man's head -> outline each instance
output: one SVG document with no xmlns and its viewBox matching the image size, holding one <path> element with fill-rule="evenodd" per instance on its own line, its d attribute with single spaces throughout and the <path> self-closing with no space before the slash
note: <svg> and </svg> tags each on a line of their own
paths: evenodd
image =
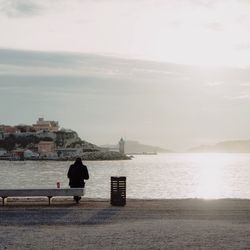
<svg viewBox="0 0 250 250">
<path fill-rule="evenodd" d="M 82 165 L 82 161 L 80 157 L 77 157 L 75 161 L 75 164 L 78 165 Z"/>
</svg>

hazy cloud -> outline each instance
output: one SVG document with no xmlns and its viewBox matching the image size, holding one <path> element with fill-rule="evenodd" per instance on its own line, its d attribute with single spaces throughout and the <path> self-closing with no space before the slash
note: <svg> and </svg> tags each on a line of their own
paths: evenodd
<svg viewBox="0 0 250 250">
<path fill-rule="evenodd" d="M 240 84 L 240 86 L 246 87 L 250 87 L 250 83 L 244 83 Z"/>
<path fill-rule="evenodd" d="M 215 82 L 208 82 L 206 85 L 210 87 L 213 87 L 218 86 L 223 84 L 223 82 L 213 81 Z"/>
<path fill-rule="evenodd" d="M 6 49 L 0 49 L 0 116 L 2 121 L 9 124 L 26 123 L 32 123 L 40 116 L 50 119 L 59 120 L 64 127 L 68 127 L 76 130 L 82 138 L 98 144 L 104 144 L 110 141 L 117 141 L 122 135 L 127 139 L 135 139 L 152 144 L 174 149 L 185 146 L 194 138 L 202 137 L 205 130 L 208 137 L 215 138 L 217 134 L 223 138 L 227 138 L 232 135 L 232 126 L 236 127 L 234 136 L 237 137 L 239 131 L 245 131 L 245 137 L 249 135 L 248 129 L 241 129 L 250 123 L 249 108 L 250 97 L 249 92 L 243 90 L 242 85 L 250 82 L 249 69 L 223 68 L 205 68 L 168 63 L 120 58 L 95 54 L 27 51 Z M 211 88 L 205 87 L 203 83 L 207 83 Z M 225 123 L 230 124 L 226 130 Z"/>
<path fill-rule="evenodd" d="M 247 42 L 243 43 L 235 45 L 235 48 L 239 50 L 249 50 L 250 48 L 250 42 Z"/>
<path fill-rule="evenodd" d="M 188 75 L 190 74 L 192 67 L 168 63 L 161 63 L 149 61 L 127 59 L 109 56 L 104 56 L 95 54 L 52 52 L 27 51 L 23 50 L 0 49 L 0 75 L 52 75 L 97 76 L 113 78 L 121 77 L 127 79 L 137 77 L 145 80 L 158 78 L 159 79 L 171 79 L 175 78 L 182 79 L 188 79 Z"/>
<path fill-rule="evenodd" d="M 248 94 L 241 94 L 243 95 L 231 96 L 225 96 L 226 99 L 233 100 L 239 100 L 250 99 L 250 95 Z"/>
<path fill-rule="evenodd" d="M 0 0 L 1 21 L 0 29 L 4 31 L 4 36 L 1 36 L 0 47 L 6 47 L 38 50 L 57 51 L 66 51 L 100 53 L 110 53 L 118 55 L 125 55 L 131 58 L 180 63 L 192 65 L 250 65 L 249 56 L 244 54 L 234 46 L 246 42 L 242 49 L 248 49 L 249 34 L 248 29 L 250 21 L 249 14 L 249 5 L 237 0 L 228 1 L 188 0 L 171 1 L 159 0 L 131 0 L 127 1 L 115 0 L 14 0 Z M 31 21 L 24 18 L 20 19 L 7 17 L 35 17 Z"/>
<path fill-rule="evenodd" d="M 209 24 L 208 22 L 206 26 L 209 30 L 210 29 L 214 31 L 222 31 L 223 29 L 223 25 L 221 23 L 217 22 L 209 22 Z"/>
<path fill-rule="evenodd" d="M 32 0 L 0 0 L 0 11 L 6 15 L 10 17 L 18 17 L 33 16 L 39 14 L 43 10 L 43 6 L 38 2 L 40 1 Z"/>
</svg>

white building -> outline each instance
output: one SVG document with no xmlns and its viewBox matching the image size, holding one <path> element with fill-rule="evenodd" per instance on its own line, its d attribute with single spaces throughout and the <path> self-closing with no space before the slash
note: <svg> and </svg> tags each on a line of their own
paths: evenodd
<svg viewBox="0 0 250 250">
<path fill-rule="evenodd" d="M 1 149 L 0 147 L 0 156 L 2 156 L 6 154 L 8 152 L 4 149 Z"/>
<path fill-rule="evenodd" d="M 39 154 L 30 150 L 25 150 L 24 153 L 24 158 L 27 159 L 34 159 L 39 158 Z"/>
<path fill-rule="evenodd" d="M 44 131 L 55 132 L 59 130 L 59 122 L 57 121 L 47 121 L 43 119 L 45 118 L 39 118 L 36 123 L 32 125 L 35 130 L 38 131 Z"/>
</svg>

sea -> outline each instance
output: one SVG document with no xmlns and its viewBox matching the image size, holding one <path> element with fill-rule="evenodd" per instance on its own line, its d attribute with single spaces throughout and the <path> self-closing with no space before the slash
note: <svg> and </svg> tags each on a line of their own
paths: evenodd
<svg viewBox="0 0 250 250">
<path fill-rule="evenodd" d="M 84 162 L 88 167 L 90 178 L 86 183 L 86 192 L 85 196 L 88 198 L 110 198 L 111 187 L 110 182 L 111 176 L 126 176 L 126 192 L 127 198 L 146 199 L 170 199 L 193 198 L 215 199 L 224 198 L 250 198 L 250 154 L 180 154 L 174 153 L 172 154 L 142 155 L 135 155 L 132 160 L 114 161 L 88 161 Z M 0 161 L 0 189 L 11 188 L 56 188 L 57 182 L 60 182 L 61 187 L 68 187 L 67 171 L 69 167 L 73 162 L 67 161 Z"/>
</svg>

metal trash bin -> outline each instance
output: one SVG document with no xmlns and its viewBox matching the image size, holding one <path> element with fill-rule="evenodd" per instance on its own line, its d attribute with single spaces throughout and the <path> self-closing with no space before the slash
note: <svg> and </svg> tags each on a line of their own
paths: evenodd
<svg viewBox="0 0 250 250">
<path fill-rule="evenodd" d="M 116 206 L 125 206 L 126 204 L 126 177 L 122 176 L 124 177 L 111 177 L 111 205 Z"/>
</svg>

